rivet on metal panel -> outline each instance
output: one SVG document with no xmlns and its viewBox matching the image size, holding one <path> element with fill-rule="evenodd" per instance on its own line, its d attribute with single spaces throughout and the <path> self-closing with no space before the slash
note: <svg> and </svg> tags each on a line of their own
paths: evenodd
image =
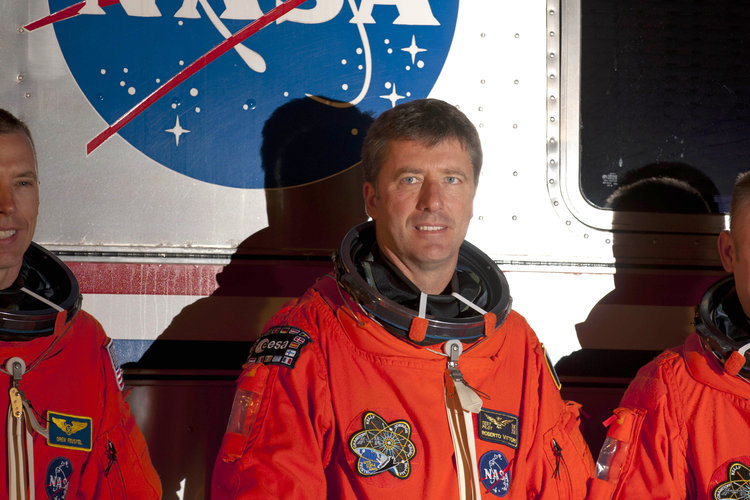
<svg viewBox="0 0 750 500">
<path fill-rule="evenodd" d="M 480 36 L 481 37 L 483 38 L 487 36 L 486 35 L 485 33 L 481 33 Z"/>
<path fill-rule="evenodd" d="M 556 163 L 555 159 L 551 159 L 550 161 L 550 165 L 552 166 L 556 165 Z"/>
<path fill-rule="evenodd" d="M 549 58 L 552 59 L 556 58 L 555 57 L 555 53 L 551 52 L 549 54 Z"/>
<path fill-rule="evenodd" d="M 519 80 L 517 79 L 515 79 L 514 82 L 514 84 L 518 85 L 519 84 Z"/>
<path fill-rule="evenodd" d="M 554 117 L 550 117 L 550 122 L 555 122 L 555 117 L 553 116 Z"/>
<path fill-rule="evenodd" d="M 514 36 L 515 38 L 519 38 L 520 36 L 520 34 L 519 33 L 515 33 Z"/>
<path fill-rule="evenodd" d="M 611 244 L 611 240 L 609 239 L 605 239 L 605 243 L 607 244 Z"/>
<path fill-rule="evenodd" d="M 555 11 L 552 9 L 549 10 L 549 15 L 555 15 Z"/>
<path fill-rule="evenodd" d="M 560 203 L 556 200 L 554 201 L 553 202 L 553 206 L 557 207 L 559 204 Z"/>
<path fill-rule="evenodd" d="M 588 239 L 589 237 L 590 236 L 586 233 L 583 235 L 584 239 Z"/>
<path fill-rule="evenodd" d="M 568 220 L 564 223 L 567 223 L 565 224 L 569 226 L 571 225 L 571 221 L 569 220 Z"/>
<path fill-rule="evenodd" d="M 550 80 L 554 80 L 556 79 L 556 75 L 554 74 L 550 74 L 549 76 Z"/>
<path fill-rule="evenodd" d="M 552 102 L 556 101 L 556 96 L 554 95 L 552 95 L 549 97 L 550 101 L 554 101 Z"/>
<path fill-rule="evenodd" d="M 515 171 L 511 174 L 514 176 L 518 176 L 518 172 L 516 171 Z"/>
<path fill-rule="evenodd" d="M 516 129 L 518 128 L 518 125 L 514 123 L 512 126 L 515 130 Z"/>
<path fill-rule="evenodd" d="M 484 126 L 484 124 L 483 123 L 479 123 L 478 126 L 478 128 L 483 128 Z"/>
<path fill-rule="evenodd" d="M 550 31 L 549 34 L 550 37 L 554 37 L 555 36 L 555 32 L 554 31 Z"/>
<path fill-rule="evenodd" d="M 31 93 L 30 92 L 26 92 L 25 94 L 25 98 L 29 98 L 31 97 Z"/>
<path fill-rule="evenodd" d="M 24 33 L 25 30 L 23 26 L 19 26 L 17 30 L 19 34 L 20 33 Z"/>
<path fill-rule="evenodd" d="M 479 106 L 478 109 L 478 111 L 481 111 L 479 112 L 483 111 L 483 107 L 481 106 Z"/>
<path fill-rule="evenodd" d="M 555 180 L 553 179 L 549 179 L 549 184 L 553 185 L 555 184 Z"/>
<path fill-rule="evenodd" d="M 479 217 L 478 215 L 478 220 L 480 220 L 480 221 L 484 219 L 484 217 L 480 215 Z"/>
<path fill-rule="evenodd" d="M 485 80 L 483 79 L 481 79 L 480 82 L 481 84 L 485 84 Z"/>
<path fill-rule="evenodd" d="M 555 144 L 556 142 L 555 138 L 553 137 L 549 139 L 549 143 L 551 144 Z"/>
<path fill-rule="evenodd" d="M 515 215 L 513 215 L 512 218 L 512 220 L 516 221 L 517 220 L 517 216 Z"/>
<path fill-rule="evenodd" d="M 18 74 L 17 77 L 17 81 L 21 82 L 23 80 L 24 76 L 22 74 Z"/>
</svg>

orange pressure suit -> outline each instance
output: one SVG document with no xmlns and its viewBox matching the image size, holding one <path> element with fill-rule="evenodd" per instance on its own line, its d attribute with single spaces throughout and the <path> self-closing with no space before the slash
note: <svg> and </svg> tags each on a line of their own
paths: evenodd
<svg viewBox="0 0 750 500">
<path fill-rule="evenodd" d="M 0 293 L 0 381 L 4 386 L 0 393 L 0 407 L 5 413 L 1 456 L 0 497 L 62 500 L 67 499 L 161 499 L 160 481 L 151 463 L 144 438 L 137 426 L 122 395 L 122 375 L 111 341 L 95 319 L 80 309 L 80 295 L 75 278 L 67 267 L 52 254 L 33 243 L 24 258 L 24 263 L 17 283 Z"/>
<path fill-rule="evenodd" d="M 150 460 L 145 441 L 128 409 L 118 386 L 117 375 L 108 348 L 110 342 L 95 319 L 81 310 L 63 336 L 67 324 L 60 324 L 54 335 L 23 342 L 0 342 L 0 358 L 4 360 L 14 357 L 24 358 L 27 370 L 18 385 L 50 433 L 49 439 L 32 430 L 36 498 L 62 499 L 157 499 L 161 497 L 161 485 Z M 60 338 L 47 357 L 29 369 L 50 344 Z M 0 391 L 0 408 L 8 408 L 9 391 Z M 1 374 L 6 388 L 12 386 L 12 378 L 7 374 Z M 3 491 L 7 491 L 7 474 L 3 474 L 0 483 Z M 4 470 L 8 470 L 7 455 L 2 452 Z"/>
<path fill-rule="evenodd" d="M 593 482 L 589 498 L 596 500 L 613 498 L 622 499 L 750 499 L 750 384 L 746 378 L 737 375 L 747 360 L 729 343 L 734 339 L 739 347 L 750 341 L 749 331 L 734 328 L 745 322 L 743 313 L 736 322 L 729 319 L 740 311 L 731 278 L 715 285 L 708 291 L 701 304 L 704 313 L 697 318 L 698 332 L 689 336 L 684 345 L 666 351 L 641 369 L 623 397 L 621 405 L 609 421 L 608 435 L 597 464 L 597 478 Z M 718 304 L 723 305 L 729 315 L 716 313 Z"/>
<path fill-rule="evenodd" d="M 213 474 L 213 499 L 277 498 L 398 499 L 425 498 L 460 498 L 456 461 L 466 459 L 456 455 L 446 412 L 446 357 L 441 353 L 442 345 L 420 346 L 392 335 L 365 313 L 331 275 L 323 277 L 300 298 L 288 303 L 269 323 L 263 336 L 256 342 L 240 377 L 232 413 Z M 545 352 L 525 320 L 511 310 L 503 324 L 478 341 L 465 345 L 457 364 L 467 384 L 482 396 L 482 411 L 472 415 L 475 431 L 466 442 L 475 446 L 476 463 L 464 462 L 471 473 L 478 472 L 482 498 L 534 499 L 583 499 L 594 466 L 579 430 L 578 405 L 563 402 Z"/>
</svg>

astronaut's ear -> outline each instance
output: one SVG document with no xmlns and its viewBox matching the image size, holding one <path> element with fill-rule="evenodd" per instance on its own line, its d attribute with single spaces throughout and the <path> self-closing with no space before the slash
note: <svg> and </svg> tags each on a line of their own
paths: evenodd
<svg viewBox="0 0 750 500">
<path fill-rule="evenodd" d="M 734 270 L 736 258 L 736 244 L 730 232 L 725 230 L 720 233 L 718 238 L 717 245 L 720 258 L 724 269 L 728 272 L 733 272 Z"/>
<path fill-rule="evenodd" d="M 363 197 L 365 204 L 365 208 L 368 216 L 374 220 L 378 219 L 377 218 L 377 196 L 375 186 L 370 182 L 365 182 L 363 186 Z"/>
</svg>

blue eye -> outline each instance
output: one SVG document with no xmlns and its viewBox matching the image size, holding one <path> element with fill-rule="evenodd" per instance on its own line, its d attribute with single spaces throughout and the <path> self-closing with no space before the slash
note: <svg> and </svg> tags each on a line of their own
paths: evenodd
<svg viewBox="0 0 750 500">
<path fill-rule="evenodd" d="M 408 177 L 403 178 L 403 182 L 407 184 L 413 184 L 417 182 L 417 181 L 416 177 L 412 176 Z"/>
</svg>

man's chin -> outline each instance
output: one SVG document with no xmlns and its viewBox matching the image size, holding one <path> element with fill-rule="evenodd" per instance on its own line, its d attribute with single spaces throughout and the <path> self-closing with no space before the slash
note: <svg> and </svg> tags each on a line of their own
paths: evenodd
<svg viewBox="0 0 750 500">
<path fill-rule="evenodd" d="M 450 266 L 454 267 L 457 261 L 458 253 L 456 252 L 451 252 L 443 250 L 439 250 L 432 248 L 434 249 L 426 249 L 422 252 L 416 251 L 415 254 L 422 265 L 422 269 L 441 269 L 446 266 Z"/>
</svg>

